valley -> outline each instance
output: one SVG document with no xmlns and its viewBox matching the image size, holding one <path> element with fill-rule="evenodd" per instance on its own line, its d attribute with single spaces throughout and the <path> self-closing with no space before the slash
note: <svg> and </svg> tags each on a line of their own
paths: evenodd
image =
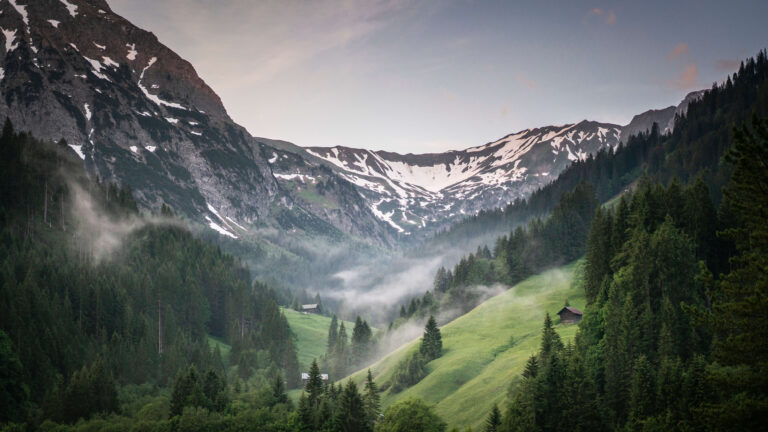
<svg viewBox="0 0 768 432">
<path fill-rule="evenodd" d="M 767 303 L 768 269 L 768 52 L 751 32 L 760 14 L 720 7 L 716 23 L 708 4 L 692 5 L 685 15 L 664 3 L 642 10 L 569 5 L 546 11 L 534 4 L 523 13 L 511 3 L 413 2 L 234 2 L 209 5 L 161 0 L 0 0 L 0 299 L 0 431 L 58 431 L 482 432 L 761 430 L 768 411 Z M 690 25 L 684 33 L 700 40 L 668 46 L 679 30 L 657 20 L 659 13 Z M 259 136 L 279 129 L 295 141 Z"/>
</svg>

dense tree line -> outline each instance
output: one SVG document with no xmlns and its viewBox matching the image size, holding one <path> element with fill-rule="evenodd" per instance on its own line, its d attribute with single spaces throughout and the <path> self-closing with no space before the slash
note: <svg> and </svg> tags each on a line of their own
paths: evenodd
<svg viewBox="0 0 768 432">
<path fill-rule="evenodd" d="M 258 370 L 284 369 L 291 385 L 297 384 L 298 366 L 288 323 L 276 304 L 274 293 L 261 283 L 251 283 L 250 273 L 241 263 L 215 246 L 197 239 L 173 218 L 172 211 L 164 206 L 159 216 L 140 215 L 130 190 L 89 178 L 65 143 L 42 142 L 25 133 L 16 133 L 7 120 L 0 138 L 0 311 L 0 362 L 7 365 L 1 380 L 10 387 L 1 394 L 9 399 L 0 409 L 0 421 L 23 421 L 32 417 L 68 422 L 99 412 L 117 411 L 115 392 L 122 386 L 150 384 L 164 387 L 171 384 L 176 373 L 193 365 L 224 378 L 230 365 L 244 381 Z M 218 348 L 211 348 L 208 337 L 216 337 L 232 346 L 227 365 Z M 104 250 L 104 242 L 118 246 Z M 97 226 L 105 220 L 110 221 L 106 228 Z"/>
<path fill-rule="evenodd" d="M 629 200 L 623 200 L 615 210 L 600 210 L 595 216 L 589 238 L 584 283 L 588 304 L 574 343 L 563 344 L 547 315 L 539 352 L 530 359 L 521 378 L 510 387 L 510 403 L 500 430 L 559 430 L 565 428 L 581 430 L 763 430 L 762 420 L 768 415 L 767 361 L 765 320 L 768 316 L 765 298 L 768 293 L 768 233 L 765 210 L 768 203 L 768 120 L 755 117 L 750 125 L 736 128 L 734 148 L 726 155 L 734 171 L 717 212 L 702 178 L 682 190 L 676 181 L 666 188 L 646 180 Z"/>
<path fill-rule="evenodd" d="M 327 384 L 323 383 L 317 362 L 313 361 L 309 371 L 309 377 L 305 386 L 305 390 L 300 397 L 297 410 L 298 430 L 303 431 L 367 431 L 372 432 L 380 414 L 380 403 L 378 389 L 369 370 L 362 395 L 355 384 L 351 379 L 344 385 L 337 385 L 332 382 Z"/>
</svg>

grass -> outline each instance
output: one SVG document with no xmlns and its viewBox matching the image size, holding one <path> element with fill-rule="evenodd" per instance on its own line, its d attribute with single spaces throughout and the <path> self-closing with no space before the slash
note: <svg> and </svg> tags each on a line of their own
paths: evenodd
<svg viewBox="0 0 768 432">
<path fill-rule="evenodd" d="M 280 308 L 284 313 L 295 336 L 294 341 L 296 346 L 299 363 L 302 371 L 307 371 L 313 359 L 318 359 L 326 353 L 328 332 L 332 318 L 326 316 L 314 314 L 305 314 L 289 308 Z M 348 336 L 351 335 L 354 324 L 353 322 L 344 321 Z"/>
<path fill-rule="evenodd" d="M 386 407 L 399 400 L 410 397 L 418 397 L 435 406 L 437 413 L 452 427 L 480 429 L 493 404 L 504 407 L 508 388 L 513 379 L 520 375 L 528 357 L 538 351 L 542 324 L 546 311 L 553 315 L 561 309 L 567 298 L 573 307 L 583 308 L 585 301 L 582 291 L 572 286 L 571 282 L 576 262 L 529 278 L 503 293 L 488 300 L 463 316 L 442 327 L 443 355 L 427 365 L 429 373 L 421 382 L 397 394 L 387 391 L 382 394 L 382 408 Z M 420 339 L 402 347 L 370 367 L 379 386 L 388 381 L 399 361 L 419 347 Z M 571 340 L 578 327 L 558 325 L 557 329 L 564 341 Z M 359 384 L 365 379 L 365 369 L 351 376 Z"/>
<path fill-rule="evenodd" d="M 221 354 L 222 360 L 225 365 L 229 364 L 229 357 L 231 350 L 231 346 L 219 338 L 212 336 L 208 335 L 208 342 L 210 347 L 213 348 L 218 345 Z"/>
</svg>

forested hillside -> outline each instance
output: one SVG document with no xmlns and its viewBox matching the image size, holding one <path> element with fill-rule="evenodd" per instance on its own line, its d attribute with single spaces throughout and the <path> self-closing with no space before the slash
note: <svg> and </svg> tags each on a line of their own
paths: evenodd
<svg viewBox="0 0 768 432">
<path fill-rule="evenodd" d="M 764 52 L 754 60 L 749 60 L 736 77 L 704 97 L 703 102 L 721 101 L 722 105 L 697 105 L 675 134 L 664 143 L 678 143 L 658 164 L 686 172 L 685 178 L 694 178 L 690 171 L 703 170 L 698 179 L 685 189 L 673 180 L 667 187 L 646 179 L 629 200 L 622 200 L 615 210 L 598 210 L 593 221 L 587 247 L 584 286 L 588 304 L 574 344 L 563 344 L 546 319 L 540 351 L 530 359 L 521 381 L 509 388 L 510 403 L 499 430 L 558 430 L 566 427 L 587 430 L 761 430 L 768 411 L 766 376 L 765 323 L 768 313 L 764 299 L 768 290 L 765 272 L 768 253 L 765 210 L 768 197 L 768 121 L 758 116 L 766 113 L 768 66 Z M 729 122 L 748 111 L 743 103 L 756 113 L 754 118 L 718 139 L 720 121 Z M 731 174 L 718 208 L 714 205 L 703 177 L 716 185 L 725 173 Z M 719 153 L 725 153 L 723 164 L 713 169 Z M 740 106 L 739 110 L 723 110 L 722 106 Z M 744 97 L 751 92 L 758 97 Z"/>
<path fill-rule="evenodd" d="M 16 133 L 7 121 L 0 138 L 0 221 L 0 335 L 3 388 L 0 422 L 50 419 L 67 423 L 100 412 L 117 412 L 125 391 L 142 384 L 141 394 L 155 395 L 174 383 L 174 377 L 192 365 L 226 383 L 228 372 L 243 382 L 256 374 L 269 377 L 282 370 L 292 386 L 296 385 L 298 364 L 288 325 L 268 288 L 257 282 L 252 284 L 248 270 L 231 256 L 223 254 L 216 246 L 195 239 L 165 207 L 162 215 L 140 215 L 129 190 L 87 179 L 79 160 L 73 158 L 64 141 L 57 144 L 39 141 L 25 133 Z M 231 343 L 230 364 L 225 363 L 218 348 L 209 346 L 209 336 Z"/>
</svg>

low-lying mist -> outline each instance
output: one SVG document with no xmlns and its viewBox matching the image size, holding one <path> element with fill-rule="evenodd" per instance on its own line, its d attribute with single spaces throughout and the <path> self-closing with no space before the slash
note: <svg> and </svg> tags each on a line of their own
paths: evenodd
<svg viewBox="0 0 768 432">
<path fill-rule="evenodd" d="M 76 229 L 73 236 L 79 255 L 88 257 L 97 263 L 112 259 L 122 248 L 127 238 L 132 234 L 150 225 L 162 225 L 182 227 L 186 226 L 179 220 L 165 217 L 135 214 L 116 216 L 107 211 L 90 192 L 75 182 L 69 182 L 68 186 L 71 193 L 70 215 L 75 224 Z"/>
</svg>

